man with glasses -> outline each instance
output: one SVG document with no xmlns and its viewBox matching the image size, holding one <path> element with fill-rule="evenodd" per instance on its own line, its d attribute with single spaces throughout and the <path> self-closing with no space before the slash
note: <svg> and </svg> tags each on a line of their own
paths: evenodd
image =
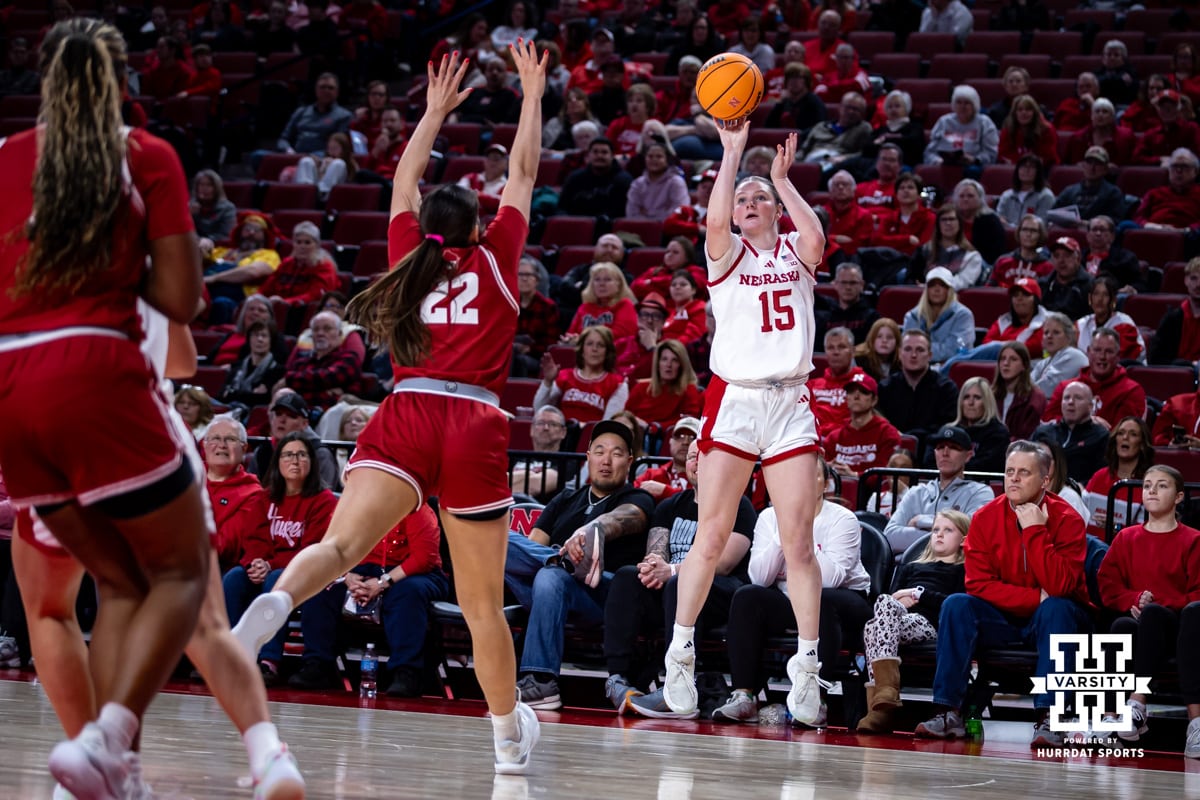
<svg viewBox="0 0 1200 800">
<path fill-rule="evenodd" d="M 517 460 L 513 465 L 510 474 L 510 485 L 513 491 L 533 496 L 538 502 L 546 502 L 558 492 L 561 482 L 562 463 L 560 459 L 547 458 Z M 538 409 L 534 415 L 530 430 L 532 449 L 539 453 L 559 453 L 567 432 L 566 418 L 557 406 L 545 405 Z"/>
<path fill-rule="evenodd" d="M 656 501 L 662 501 L 688 488 L 687 459 L 690 445 L 697 439 L 700 429 L 700 422 L 696 417 L 684 416 L 674 425 L 669 441 L 671 459 L 670 463 L 648 469 L 635 480 L 634 485 L 650 493 Z"/>
<path fill-rule="evenodd" d="M 863 298 L 865 283 L 862 268 L 856 264 L 847 262 L 838 265 L 832 284 L 838 294 L 836 300 L 831 300 L 824 295 L 818 294 L 816 298 L 817 307 L 815 312 L 818 338 L 823 340 L 827 330 L 843 327 L 853 335 L 854 344 L 863 344 L 872 325 L 879 317 L 878 311 Z"/>
<path fill-rule="evenodd" d="M 322 155 L 330 134 L 339 132 L 348 134 L 353 112 L 337 104 L 339 88 L 338 78 L 332 73 L 322 73 L 316 81 L 316 100 L 313 104 L 300 107 L 294 112 L 284 128 L 277 143 L 277 148 L 280 152 Z"/>
<path fill-rule="evenodd" d="M 537 259 L 529 255 L 523 255 L 518 264 L 518 287 L 520 308 L 517 335 L 528 337 L 529 343 L 526 355 L 538 360 L 548 348 L 556 343 L 561 333 L 559 310 L 557 304 L 539 291 L 546 269 Z"/>
<path fill-rule="evenodd" d="M 617 371 L 633 381 L 650 378 L 655 348 L 662 339 L 668 313 L 665 300 L 656 292 L 650 292 L 637 304 L 638 328 L 636 334 L 620 338 L 614 343 L 617 353 Z"/>
<path fill-rule="evenodd" d="M 290 432 L 301 431 L 313 440 L 317 453 L 317 467 L 323 487 L 333 489 L 339 486 L 337 464 L 333 453 L 321 444 L 318 436 L 311 426 L 308 407 L 303 398 L 292 389 L 284 387 L 276 392 L 268 411 L 269 438 L 257 447 L 250 459 L 248 469 L 253 475 L 260 476 L 266 474 L 277 442 L 281 441 Z"/>
<path fill-rule="evenodd" d="M 1200 217 L 1200 186 L 1196 181 L 1199 161 L 1193 151 L 1185 148 L 1179 148 L 1171 154 L 1168 166 L 1169 173 L 1167 186 L 1158 187 L 1147 192 L 1133 217 L 1140 226 L 1147 229 L 1186 231 L 1193 229 Z"/>
<path fill-rule="evenodd" d="M 558 684 L 567 622 L 595 628 L 604 622 L 603 607 L 614 570 L 640 562 L 646 550 L 646 533 L 655 505 L 649 494 L 629 484 L 634 435 L 625 424 L 607 419 L 598 423 L 593 430 L 586 458 L 591 484 L 558 495 L 546 506 L 528 537 L 510 531 L 504 582 L 530 614 L 518 668 L 521 701 L 536 709 L 552 710 L 562 707 Z"/>
<path fill-rule="evenodd" d="M 216 546 L 223 575 L 238 566 L 244 569 L 251 583 L 261 584 L 270 573 L 270 560 L 275 556 L 268 520 L 269 498 L 256 477 L 243 468 L 247 436 L 241 422 L 227 416 L 218 416 L 210 423 L 204 442 L 204 452 L 207 475 L 206 486 L 217 532 Z"/>
<path fill-rule="evenodd" d="M 1120 295 L 1125 296 L 1135 294 L 1146 289 L 1146 285 L 1142 275 L 1138 257 L 1132 251 L 1114 245 L 1116 229 L 1113 219 L 1105 215 L 1098 215 L 1089 221 L 1087 227 L 1087 248 L 1083 257 L 1085 271 L 1093 278 L 1103 274 L 1111 275 L 1118 283 Z"/>
</svg>

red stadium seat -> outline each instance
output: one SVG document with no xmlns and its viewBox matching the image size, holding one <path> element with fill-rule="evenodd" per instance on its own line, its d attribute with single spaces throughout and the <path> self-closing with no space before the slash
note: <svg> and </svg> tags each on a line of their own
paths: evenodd
<svg viewBox="0 0 1200 800">
<path fill-rule="evenodd" d="M 1186 263 L 1179 261 L 1165 264 L 1163 279 L 1159 289 L 1162 293 L 1177 294 L 1186 294 L 1186 288 L 1184 279 Z"/>
<path fill-rule="evenodd" d="M 625 264 L 625 269 L 634 279 L 646 271 L 663 263 L 663 257 L 666 251 L 666 247 L 645 247 L 643 248 L 635 248 L 628 253 Z"/>
<path fill-rule="evenodd" d="M 1097 57 L 1101 54 L 1106 43 L 1111 40 L 1118 40 L 1125 44 L 1130 55 L 1140 55 L 1146 52 L 1146 32 L 1126 27 L 1120 31 L 1105 31 L 1097 34 L 1094 40 L 1093 52 Z"/>
<path fill-rule="evenodd" d="M 993 61 L 998 62 L 1005 56 L 1012 53 L 1020 53 L 1020 33 L 1016 31 L 993 31 L 977 28 L 967 35 L 963 52 L 970 53 L 981 53 Z"/>
<path fill-rule="evenodd" d="M 484 164 L 484 157 L 475 155 L 456 155 L 447 159 L 446 164 L 440 182 L 444 184 L 450 184 L 457 183 L 461 177 L 482 171 Z"/>
<path fill-rule="evenodd" d="M 476 155 L 480 153 L 482 126 L 476 123 L 449 123 L 442 126 L 439 135 L 446 137 L 450 151 L 469 155 Z"/>
<path fill-rule="evenodd" d="M 569 245 L 559 248 L 555 272 L 559 275 L 565 275 L 574 267 L 582 263 L 592 263 L 594 249 L 594 245 Z M 543 241 L 548 241 L 544 236 Z"/>
<path fill-rule="evenodd" d="M 930 62 L 938 54 L 955 52 L 957 46 L 954 33 L 926 33 L 916 32 L 910 34 L 906 40 L 905 51 L 909 53 L 916 53 L 923 61 Z"/>
<path fill-rule="evenodd" d="M 551 187 L 558 187 L 562 182 L 565 176 L 563 174 L 563 161 L 560 159 L 540 159 L 535 182 L 536 187 L 548 186 Z"/>
<path fill-rule="evenodd" d="M 1014 168 L 1012 164 L 993 164 L 984 167 L 980 179 L 986 193 L 990 195 L 1000 195 L 1006 190 L 1012 188 Z"/>
<path fill-rule="evenodd" d="M 277 181 L 282 170 L 289 166 L 295 166 L 304 155 L 297 153 L 266 153 L 256 171 L 256 179 L 262 181 Z"/>
<path fill-rule="evenodd" d="M 325 204 L 325 208 L 329 212 L 366 211 L 379 211 L 383 186 L 377 185 L 342 183 L 334 186 L 331 190 Z"/>
<path fill-rule="evenodd" d="M 1068 165 L 1060 164 L 1052 167 L 1048 176 L 1048 185 L 1057 195 L 1067 187 L 1083 180 L 1083 169 L 1076 165 Z"/>
<path fill-rule="evenodd" d="M 613 220 L 612 233 L 625 232 L 638 235 L 646 246 L 659 247 L 663 239 L 663 223 L 659 220 L 623 217 Z"/>
<path fill-rule="evenodd" d="M 1164 401 L 1175 395 L 1193 393 L 1196 388 L 1196 378 L 1195 371 L 1189 367 L 1161 366 L 1146 366 L 1138 365 L 1125 368 L 1130 378 L 1143 386 L 1147 395 Z"/>
<path fill-rule="evenodd" d="M 877 310 L 880 316 L 889 318 L 899 323 L 903 321 L 904 315 L 911 309 L 915 307 L 923 291 L 923 287 L 917 286 L 884 286 L 880 293 L 877 304 Z"/>
<path fill-rule="evenodd" d="M 353 274 L 358 277 L 370 277 L 388 271 L 388 244 L 386 240 L 366 240 L 359 245 L 359 251 L 353 266 Z"/>
<path fill-rule="evenodd" d="M 270 213 L 284 209 L 314 209 L 317 201 L 317 186 L 310 184 L 298 184 L 274 182 L 269 182 L 265 184 L 262 196 L 262 210 Z"/>
<path fill-rule="evenodd" d="M 1127 298 L 1123 310 L 1139 325 L 1157 329 L 1166 311 L 1181 304 L 1187 295 L 1145 294 L 1137 294 Z"/>
<path fill-rule="evenodd" d="M 251 181 L 223 181 L 223 188 L 227 199 L 240 209 L 255 208 L 254 196 L 255 183 Z"/>
<path fill-rule="evenodd" d="M 948 377 L 960 388 L 971 377 L 982 377 L 989 381 L 994 377 L 996 368 L 996 361 L 959 361 L 951 364 Z"/>
<path fill-rule="evenodd" d="M 586 245 L 590 247 L 595 244 L 595 221 L 594 217 L 570 216 L 554 216 L 547 219 L 541 241 L 544 246 L 556 246 L 560 248 L 570 245 Z"/>
<path fill-rule="evenodd" d="M 324 222 L 324 215 L 321 211 L 304 209 L 282 209 L 272 213 L 272 220 L 281 235 L 290 239 L 293 234 L 293 228 L 302 222 L 312 222 L 320 230 Z"/>
<path fill-rule="evenodd" d="M 927 78 L 947 78 L 955 82 L 971 81 L 988 77 L 988 58 L 987 54 L 967 52 L 962 53 L 942 52 L 933 56 Z"/>
<path fill-rule="evenodd" d="M 1032 79 L 1030 83 L 1030 94 L 1041 104 L 1052 111 L 1064 100 L 1075 96 L 1076 80 L 1072 79 Z"/>
<path fill-rule="evenodd" d="M 1095 25 L 1097 31 L 1112 31 L 1115 27 L 1116 15 L 1114 11 L 1108 10 L 1074 8 L 1067 11 L 1063 17 L 1063 27 L 1069 30 L 1077 26 Z"/>
<path fill-rule="evenodd" d="M 890 31 L 851 31 L 846 39 L 855 49 L 859 58 L 872 63 L 876 55 L 893 52 L 895 48 L 895 34 Z"/>
<path fill-rule="evenodd" d="M 1122 246 L 1134 252 L 1139 258 L 1154 266 L 1162 266 L 1170 262 L 1184 260 L 1184 236 L 1181 231 L 1132 229 L 1125 232 L 1122 238 Z"/>
<path fill-rule="evenodd" d="M 901 79 L 917 79 L 920 75 L 920 56 L 914 53 L 883 52 L 874 56 L 871 61 L 871 74 L 881 75 L 894 81 Z"/>
<path fill-rule="evenodd" d="M 1050 55 L 1053 60 L 1060 60 L 1066 56 L 1082 53 L 1082 33 L 1074 31 L 1061 31 L 1035 30 L 1030 45 L 1029 53 Z"/>
<path fill-rule="evenodd" d="M 223 332 L 219 331 L 201 330 L 193 330 L 192 335 L 198 355 L 202 358 L 206 357 L 227 335 Z"/>
<path fill-rule="evenodd" d="M 979 93 L 982 107 L 985 109 L 1000 101 L 1006 96 L 1002 78 L 978 78 L 970 81 L 970 85 Z"/>
<path fill-rule="evenodd" d="M 811 163 L 804 162 L 796 164 L 789 168 L 788 177 L 799 193 L 805 195 L 817 190 L 820 184 L 821 172 L 819 165 Z"/>
<path fill-rule="evenodd" d="M 223 366 L 199 366 L 194 376 L 182 382 L 204 389 L 212 397 L 217 397 L 224 385 L 228 372 L 227 368 Z"/>
<path fill-rule="evenodd" d="M 226 51 L 217 51 L 212 53 L 213 66 L 221 73 L 254 73 L 257 69 L 258 54 L 254 52 Z"/>
<path fill-rule="evenodd" d="M 1003 314 L 1010 310 L 1010 303 L 1008 290 L 1001 287 L 973 287 L 964 289 L 958 293 L 958 300 L 973 312 L 977 326 L 986 328 Z"/>
<path fill-rule="evenodd" d="M 1168 181 L 1168 171 L 1158 166 L 1126 166 L 1120 169 L 1115 185 L 1125 194 L 1141 198 L 1152 189 L 1167 185 Z"/>
<path fill-rule="evenodd" d="M 574 346 L 568 344 L 552 345 L 548 350 L 560 369 L 570 369 L 576 367 L 576 355 Z"/>
<path fill-rule="evenodd" d="M 513 450 L 520 450 L 531 451 L 533 448 L 530 429 L 531 429 L 532 420 L 528 418 L 514 418 L 508 420 L 509 424 L 510 434 L 509 448 Z"/>
<path fill-rule="evenodd" d="M 519 407 L 532 407 L 535 394 L 539 385 L 541 385 L 541 380 L 537 378 L 515 378 L 509 377 L 506 382 L 500 398 L 500 405 L 502 409 L 515 414 Z"/>
<path fill-rule="evenodd" d="M 494 126 L 492 130 L 492 135 L 488 145 L 497 144 L 502 146 L 507 149 L 511 149 L 516 136 L 517 125 L 512 123 L 502 123 Z"/>
<path fill-rule="evenodd" d="M 1179 470 L 1187 479 L 1191 479 L 1200 474 L 1200 451 L 1183 448 L 1155 447 L 1155 462 L 1153 463 L 1171 466 Z"/>
<path fill-rule="evenodd" d="M 1051 56 L 1046 54 L 1021 54 L 1014 51 L 1000 59 L 998 73 L 1001 77 L 1009 67 L 1020 67 L 1029 72 L 1031 79 L 1044 78 L 1049 78 L 1051 70 Z"/>
<path fill-rule="evenodd" d="M 387 238 L 387 230 L 389 218 L 387 212 L 346 212 L 338 215 L 335 221 L 332 233 L 333 240 L 339 244 L 348 245 L 359 245 L 368 240 L 381 240 Z"/>
</svg>

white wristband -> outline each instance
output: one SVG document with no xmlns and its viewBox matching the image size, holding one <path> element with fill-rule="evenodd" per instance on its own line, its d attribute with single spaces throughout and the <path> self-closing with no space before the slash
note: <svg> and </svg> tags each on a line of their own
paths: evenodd
<svg viewBox="0 0 1200 800">
<path fill-rule="evenodd" d="M 677 565 L 673 563 L 669 564 L 670 575 L 673 577 L 677 575 Z"/>
</svg>

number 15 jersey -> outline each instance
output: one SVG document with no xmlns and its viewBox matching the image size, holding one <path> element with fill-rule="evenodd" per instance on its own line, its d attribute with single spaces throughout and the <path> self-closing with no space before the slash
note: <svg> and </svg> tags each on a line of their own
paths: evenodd
<svg viewBox="0 0 1200 800">
<path fill-rule="evenodd" d="M 729 384 L 788 381 L 804 378 L 811 372 L 815 332 L 814 305 L 815 268 L 805 265 L 797 254 L 799 233 L 792 232 L 778 238 L 773 251 L 760 252 L 740 235 L 733 235 L 729 249 L 722 258 L 714 260 L 708 255 L 709 293 L 717 326 L 710 357 L 711 370 Z"/>
<path fill-rule="evenodd" d="M 509 373 L 519 314 L 517 268 L 528 234 L 528 223 L 520 211 L 505 205 L 488 226 L 478 245 L 464 248 L 444 247 L 444 257 L 458 264 L 455 276 L 435 288 L 423 301 L 421 315 L 431 334 L 431 351 L 422 363 L 407 368 L 393 364 L 395 381 L 417 377 L 432 378 L 479 386 L 500 396 Z M 388 254 L 391 268 L 424 241 L 416 215 L 405 211 L 391 220 L 388 235 Z"/>
</svg>

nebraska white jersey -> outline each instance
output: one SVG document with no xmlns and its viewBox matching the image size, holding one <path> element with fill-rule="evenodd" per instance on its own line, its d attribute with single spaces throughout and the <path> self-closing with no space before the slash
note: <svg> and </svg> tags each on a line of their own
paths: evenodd
<svg viewBox="0 0 1200 800">
<path fill-rule="evenodd" d="M 815 267 L 804 264 L 797 254 L 799 233 L 793 232 L 779 237 L 773 251 L 760 253 L 740 235 L 732 236 L 730 250 L 720 259 L 714 260 L 708 255 L 709 292 L 717 328 L 710 357 L 711 370 L 729 383 L 744 384 L 805 379 L 812 370 L 812 357 L 815 332 L 814 305 Z"/>
</svg>

